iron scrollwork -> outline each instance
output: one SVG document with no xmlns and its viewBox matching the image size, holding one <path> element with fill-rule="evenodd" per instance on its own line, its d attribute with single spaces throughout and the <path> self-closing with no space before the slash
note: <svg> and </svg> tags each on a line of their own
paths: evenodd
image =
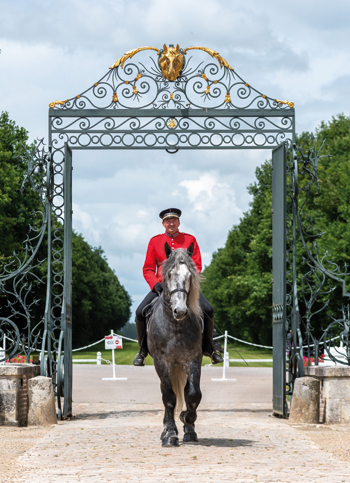
<svg viewBox="0 0 350 483">
<path fill-rule="evenodd" d="M 296 222 L 294 226 L 297 228 L 302 250 L 304 251 L 303 264 L 305 270 L 304 274 L 300 274 L 299 288 L 300 292 L 299 298 L 302 309 L 297 306 L 298 318 L 297 329 L 300 335 L 295 344 L 295 350 L 299 355 L 298 363 L 302 367 L 305 357 L 308 365 L 312 363 L 318 365 L 325 358 L 335 363 L 340 364 L 350 365 L 349 350 L 349 328 L 350 324 L 348 299 L 350 295 L 347 290 L 347 281 L 350 274 L 345 263 L 343 269 L 336 263 L 329 259 L 329 253 L 326 249 L 320 255 L 320 242 L 324 233 L 317 228 L 313 219 L 306 211 L 312 196 L 318 196 L 320 192 L 320 185 L 318 175 L 318 167 L 322 158 L 326 158 L 330 156 L 321 154 L 324 142 L 317 148 L 315 138 L 311 137 L 312 147 L 306 152 L 300 147 L 294 145 L 293 188 L 293 195 L 295 202 Z M 332 314 L 336 308 L 330 308 L 330 304 L 340 297 L 335 297 L 336 291 L 343 299 L 343 303 L 339 309 L 342 313 L 342 318 L 338 319 L 334 318 Z M 295 248 L 297 243 L 296 238 L 292 243 Z M 296 287 L 298 282 L 295 278 L 294 283 Z"/>
<path fill-rule="evenodd" d="M 70 99 L 50 103 L 50 131 L 53 137 L 53 143 L 58 147 L 64 141 L 76 149 L 178 149 L 259 149 L 263 148 L 270 149 L 294 136 L 294 103 L 271 98 L 255 89 L 240 77 L 219 53 L 205 47 L 192 47 L 184 48 L 164 45 L 162 49 L 143 47 L 128 52 L 118 59 L 104 76 L 91 87 Z M 147 50 L 155 51 L 159 59 L 151 57 L 145 62 L 134 63 L 130 60 L 137 54 Z M 188 52 L 193 50 L 209 55 L 216 61 L 207 63 L 203 60 L 194 61 Z"/>
<path fill-rule="evenodd" d="M 50 163 L 48 153 L 44 150 L 43 141 L 25 150 L 22 160 L 26 164 L 27 170 L 21 188 L 22 192 L 26 183 L 29 183 L 36 194 L 39 201 L 39 209 L 32 213 L 32 222 L 29 226 L 29 231 L 22 245 L 23 249 L 8 259 L 1 268 L 0 277 L 0 295 L 2 300 L 0 318 L 0 345 L 6 350 L 0 362 L 13 357 L 20 353 L 25 354 L 28 363 L 33 351 L 41 351 L 43 341 L 44 323 L 44 315 L 40 320 L 36 320 L 33 311 L 40 301 L 37 295 L 37 288 L 44 284 L 43 267 L 45 259 L 39 259 L 39 249 L 42 244 L 47 228 L 50 210 L 49 195 L 52 182 L 48 173 Z"/>
</svg>

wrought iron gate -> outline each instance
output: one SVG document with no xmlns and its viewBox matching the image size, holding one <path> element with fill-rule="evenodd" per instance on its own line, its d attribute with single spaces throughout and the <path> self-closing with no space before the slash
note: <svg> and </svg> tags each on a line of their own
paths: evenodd
<svg viewBox="0 0 350 483">
<path fill-rule="evenodd" d="M 40 342 L 42 349 L 42 373 L 52 375 L 59 402 L 60 416 L 65 417 L 71 413 L 72 382 L 71 343 L 72 320 L 71 293 L 72 286 L 71 243 L 72 230 L 71 189 L 72 151 L 76 149 L 158 149 L 173 153 L 181 149 L 221 150 L 226 149 L 273 149 L 273 262 L 274 412 L 286 416 L 286 394 L 291 395 L 294 378 L 302 373 L 302 349 L 301 323 L 304 319 L 300 317 L 296 267 L 296 236 L 306 236 L 303 230 L 301 210 L 298 206 L 298 173 L 309 173 L 308 164 L 317 161 L 307 160 L 295 145 L 295 114 L 293 102 L 274 99 L 256 90 L 233 69 L 224 58 L 212 49 L 201 47 L 164 46 L 162 48 L 144 47 L 132 50 L 122 56 L 111 66 L 106 74 L 89 88 L 69 99 L 49 103 L 49 153 L 32 153 L 28 162 L 43 170 L 42 181 L 47 187 L 42 192 L 44 223 L 41 230 L 48 228 L 48 259 L 47 294 L 45 315 L 35 340 L 36 347 Z M 5 290 L 5 281 L 26 272 L 29 262 L 10 274 L 0 275 L 0 286 Z M 13 339 L 17 341 L 11 349 L 12 356 L 26 345 L 19 343 L 20 334 L 13 329 Z M 3 326 L 13 323 L 8 317 L 1 317 L 0 339 L 4 333 Z M 317 257 L 310 252 L 309 259 L 313 258 L 317 271 L 321 270 Z M 32 338 L 26 343 L 30 350 L 34 346 Z M 138 54 L 140 62 L 131 61 Z M 313 336 L 310 329 L 308 335 L 310 342 Z M 286 368 L 290 376 L 286 382 Z M 304 250 L 310 249 L 305 241 Z M 28 178 L 33 179 L 33 169 Z M 290 355 L 286 361 L 286 349 Z M 334 270 L 331 275 L 336 279 Z"/>
<path fill-rule="evenodd" d="M 65 101 L 56 101 L 50 104 L 49 117 L 49 139 L 55 176 L 53 203 L 59 205 L 62 195 L 62 182 L 60 177 L 62 166 L 71 161 L 71 155 L 67 155 L 67 148 L 76 149 L 161 149 L 173 153 L 180 149 L 271 149 L 286 141 L 293 142 L 295 134 L 294 111 L 293 102 L 275 100 L 256 90 L 240 77 L 218 53 L 210 49 L 198 47 L 183 49 L 165 45 L 163 49 L 143 48 L 133 50 L 121 57 L 100 80 L 87 90 Z M 64 301 L 70 289 L 71 278 L 61 263 L 64 286 L 59 294 L 57 285 L 52 290 L 52 313 L 66 307 Z M 66 240 L 66 214 L 64 220 L 65 233 L 61 230 L 56 230 L 52 243 L 53 252 L 57 254 L 54 264 L 71 256 Z M 62 312 L 61 335 L 65 342 L 65 363 L 64 388 L 70 387 L 71 376 L 67 371 L 67 328 L 66 317 Z M 152 57 L 141 63 L 131 63 L 130 58 L 144 50 L 154 50 L 159 59 Z M 58 377 L 61 377 L 62 356 L 59 356 Z M 68 401 L 62 415 L 68 415 L 70 406 Z M 195 50 L 195 56 L 187 58 L 189 50 Z M 208 54 L 214 59 L 210 63 L 206 62 Z M 68 388 L 64 400 L 70 397 Z M 64 245 L 66 252 L 60 249 Z"/>
</svg>

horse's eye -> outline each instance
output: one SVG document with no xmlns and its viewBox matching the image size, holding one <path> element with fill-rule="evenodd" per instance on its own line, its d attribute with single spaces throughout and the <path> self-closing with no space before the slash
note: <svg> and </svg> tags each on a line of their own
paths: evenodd
<svg viewBox="0 0 350 483">
<path fill-rule="evenodd" d="M 180 260 L 179 263 L 179 264 L 183 264 L 186 262 L 184 260 Z"/>
</svg>

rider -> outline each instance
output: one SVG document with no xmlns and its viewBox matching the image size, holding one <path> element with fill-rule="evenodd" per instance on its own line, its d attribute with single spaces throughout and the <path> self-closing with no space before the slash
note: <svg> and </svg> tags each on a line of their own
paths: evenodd
<svg viewBox="0 0 350 483">
<path fill-rule="evenodd" d="M 162 220 L 162 224 L 165 229 L 165 233 L 152 237 L 149 243 L 143 268 L 143 275 L 149 285 L 151 290 L 138 307 L 136 311 L 136 319 L 135 319 L 140 349 L 133 362 L 134 366 L 143 366 L 145 357 L 148 356 L 146 322 L 146 318 L 143 312 L 145 307 L 150 304 L 153 299 L 161 294 L 163 290 L 161 271 L 161 264 L 166 258 L 164 246 L 167 241 L 173 250 L 180 248 L 188 248 L 192 242 L 194 247 L 192 259 L 200 273 L 202 268 L 200 249 L 194 236 L 179 231 L 181 210 L 174 208 L 170 208 L 162 211 L 159 216 Z M 199 301 L 203 314 L 204 321 L 203 340 L 202 346 L 204 355 L 211 357 L 212 363 L 215 364 L 223 362 L 222 355 L 214 350 L 213 341 L 213 330 L 214 324 L 213 319 L 214 311 L 212 306 L 201 293 Z"/>
</svg>

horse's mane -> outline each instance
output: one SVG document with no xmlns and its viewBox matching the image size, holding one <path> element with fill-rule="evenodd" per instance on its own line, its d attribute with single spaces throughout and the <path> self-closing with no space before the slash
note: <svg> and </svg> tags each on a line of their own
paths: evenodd
<svg viewBox="0 0 350 483">
<path fill-rule="evenodd" d="M 188 253 L 186 249 L 177 249 L 171 253 L 169 257 L 163 262 L 161 271 L 164 285 L 167 286 L 170 278 L 170 272 L 174 269 L 178 268 L 180 262 L 185 263 L 191 274 L 191 284 L 188 297 L 188 310 L 198 317 L 202 317 L 202 311 L 199 304 L 200 286 L 200 275 L 192 259 Z"/>
</svg>

